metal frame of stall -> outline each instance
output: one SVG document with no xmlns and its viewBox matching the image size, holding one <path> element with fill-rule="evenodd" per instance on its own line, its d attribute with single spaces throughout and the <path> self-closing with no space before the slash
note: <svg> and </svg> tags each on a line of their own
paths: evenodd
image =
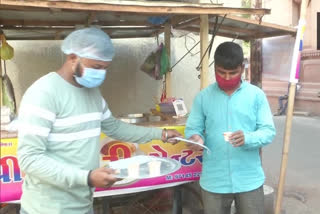
<svg viewBox="0 0 320 214">
<path fill-rule="evenodd" d="M 171 27 L 200 33 L 200 57 L 201 61 L 200 74 L 200 89 L 207 87 L 209 83 L 208 75 L 209 69 L 209 55 L 207 50 L 209 42 L 210 27 L 218 24 L 211 21 L 214 17 L 221 19 L 228 18 L 234 25 L 223 25 L 217 34 L 224 37 L 237 38 L 249 41 L 261 38 L 284 35 L 295 35 L 297 29 L 261 22 L 263 15 L 270 13 L 270 10 L 266 9 L 236 8 L 227 8 L 220 5 L 173 2 L 123 1 L 111 0 L 107 1 L 99 0 L 88 1 L 84 0 L 55 1 L 27 0 L 23 1 L 17 0 L 1 0 L 0 9 L 0 27 L 6 35 L 8 40 L 12 40 L 63 39 L 76 25 L 81 24 L 88 26 L 94 24 L 106 26 L 105 31 L 113 38 L 152 37 L 164 32 L 165 38 L 165 45 L 170 59 L 170 47 Z M 87 13 L 87 18 L 83 20 L 69 21 L 53 20 L 49 15 L 47 20 L 44 18 L 36 20 L 33 16 L 29 20 L 27 14 L 34 14 L 44 12 L 50 13 L 57 13 L 66 11 L 73 12 Z M 121 20 L 123 16 L 141 17 L 141 15 L 148 16 L 169 16 L 169 21 L 156 27 L 146 23 L 145 19 L 141 21 L 134 20 L 131 22 L 127 20 Z M 181 197 L 181 188 L 178 186 L 174 186 L 174 194 L 173 213 L 178 214 L 182 214 Z M 99 21 L 97 18 L 100 12 L 110 12 L 115 14 L 115 17 L 119 16 L 116 24 L 111 21 Z M 169 71 L 165 77 L 166 84 L 165 86 L 167 97 L 172 97 L 171 84 L 172 86 L 171 73 Z M 40 36 L 36 34 L 24 36 L 23 33 L 31 30 L 44 31 L 49 32 L 46 37 Z M 239 15 L 244 14 L 254 15 L 261 18 L 257 20 L 253 20 L 233 15 L 235 14 Z M 108 213 L 108 207 L 109 203 L 106 196 L 105 198 L 104 213 Z M 19 12 L 25 13 L 24 18 L 19 18 Z M 2 75 L 1 59 L 0 61 L 0 74 Z M 142 33 L 132 33 L 132 30 L 137 32 L 142 31 Z M 114 31 L 121 32 L 117 34 L 113 34 Z M 115 26 L 109 29 L 108 26 Z"/>
</svg>

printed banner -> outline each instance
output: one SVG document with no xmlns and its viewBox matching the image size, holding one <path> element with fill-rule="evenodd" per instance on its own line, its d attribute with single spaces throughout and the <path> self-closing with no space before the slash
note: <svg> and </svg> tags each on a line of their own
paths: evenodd
<svg viewBox="0 0 320 214">
<path fill-rule="evenodd" d="M 0 165 L 1 163 L 0 172 L 0 202 L 4 202 L 8 201 L 19 200 L 22 193 L 22 188 L 23 176 L 20 170 L 18 165 L 17 154 L 16 155 L 18 142 L 17 138 L 10 138 L 8 139 L 1 139 L 0 150 Z"/>
<path fill-rule="evenodd" d="M 139 180 L 133 179 L 124 179 L 114 184 L 115 185 L 111 188 L 106 189 L 100 188 L 95 189 L 102 196 L 104 191 L 117 190 L 140 187 L 144 187 L 163 184 L 168 184 L 172 183 L 190 181 L 199 179 L 201 171 L 202 156 L 202 152 L 195 152 L 187 148 L 186 144 L 183 142 L 173 145 L 169 143 L 164 143 L 160 140 L 156 140 L 143 144 L 139 144 L 117 141 L 102 134 L 101 137 L 100 162 L 100 166 L 104 166 L 108 164 L 108 162 L 131 157 L 135 155 L 148 155 L 175 159 L 181 163 L 182 167 L 174 173 L 159 177 Z M 1 149 L 0 194 L 0 202 L 3 202 L 19 200 L 22 193 L 22 184 L 24 175 L 22 173 L 19 168 L 16 154 L 18 141 L 16 137 L 12 139 L 1 139 Z M 183 134 L 185 126 L 168 126 L 163 128 L 179 130 L 178 131 Z"/>
</svg>

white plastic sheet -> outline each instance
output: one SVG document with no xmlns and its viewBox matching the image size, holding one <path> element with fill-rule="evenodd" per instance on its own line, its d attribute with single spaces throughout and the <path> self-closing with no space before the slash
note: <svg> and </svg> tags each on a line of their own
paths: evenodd
<svg viewBox="0 0 320 214">
<path fill-rule="evenodd" d="M 294 48 L 295 38 L 291 36 L 282 36 L 276 37 L 271 38 L 263 39 L 262 46 L 262 54 L 263 66 L 262 70 L 263 78 L 277 79 L 278 80 L 289 81 L 293 49 Z"/>
</svg>

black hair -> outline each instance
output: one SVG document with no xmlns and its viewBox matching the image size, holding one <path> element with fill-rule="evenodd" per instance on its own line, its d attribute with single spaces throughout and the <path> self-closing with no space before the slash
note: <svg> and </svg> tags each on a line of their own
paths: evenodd
<svg viewBox="0 0 320 214">
<path fill-rule="evenodd" d="M 240 67 L 243 63 L 244 58 L 243 53 L 241 46 L 233 42 L 224 42 L 219 45 L 216 50 L 214 56 L 215 66 L 217 66 L 221 67 L 225 69 L 236 69 L 240 64 Z"/>
</svg>

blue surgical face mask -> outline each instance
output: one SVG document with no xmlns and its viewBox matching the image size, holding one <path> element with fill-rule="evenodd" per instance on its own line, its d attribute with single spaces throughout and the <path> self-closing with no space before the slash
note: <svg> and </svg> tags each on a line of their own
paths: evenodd
<svg viewBox="0 0 320 214">
<path fill-rule="evenodd" d="M 83 71 L 83 73 L 81 77 L 79 77 L 75 75 L 74 76 L 77 83 L 87 88 L 94 88 L 100 86 L 104 81 L 106 76 L 107 70 L 105 69 L 101 69 L 87 68 L 85 67 Z"/>
</svg>

